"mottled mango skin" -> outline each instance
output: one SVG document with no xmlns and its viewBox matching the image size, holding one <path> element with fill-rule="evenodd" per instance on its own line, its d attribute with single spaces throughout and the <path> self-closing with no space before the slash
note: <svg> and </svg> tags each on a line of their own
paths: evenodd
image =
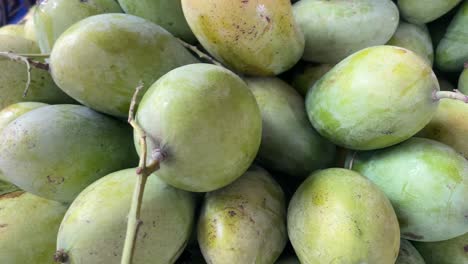
<svg viewBox="0 0 468 264">
<path fill-rule="evenodd" d="M 44 264 L 52 264 L 56 245 L 56 239 L 60 223 L 66 211 L 66 206 L 58 202 L 47 200 L 26 192 L 20 191 L 16 191 L 0 195 L 0 232 L 1 236 L 0 243 L 0 263 L 17 264 L 33 263 Z"/>
<path fill-rule="evenodd" d="M 289 238 L 301 263 L 306 264 L 329 263 L 347 263 L 354 264 L 367 263 L 394 264 L 397 257 L 400 241 L 400 231 L 395 213 L 390 203 L 383 193 L 371 182 L 359 174 L 350 170 L 338 168 L 332 168 L 315 172 L 308 177 L 297 190 L 289 204 L 287 221 Z"/>
<path fill-rule="evenodd" d="M 401 21 L 396 31 L 392 37 L 386 44 L 389 45 L 405 48 L 414 52 L 422 58 L 432 67 L 433 62 L 434 58 L 434 51 L 432 43 L 431 37 L 427 28 L 425 25 L 420 25 L 412 24 Z"/>
<path fill-rule="evenodd" d="M 321 78 L 329 71 L 333 68 L 333 65 L 327 64 L 321 64 L 317 65 L 311 64 L 305 64 L 307 65 L 301 66 L 294 71 L 292 79 L 291 84 L 302 96 L 306 96 L 309 89 Z"/>
<path fill-rule="evenodd" d="M 468 11 L 468 1 L 464 1 L 461 5 L 457 13 L 451 22 L 444 36 L 437 47 L 436 52 L 436 67 L 441 70 L 445 71 L 458 72 L 462 71 L 464 67 L 464 63 L 468 61 Z"/>
<path fill-rule="evenodd" d="M 206 50 L 217 59 L 235 71 L 255 76 L 270 76 L 279 74 L 291 68 L 302 56 L 304 49 L 304 37 L 293 17 L 291 4 L 289 0 L 257 0 L 243 1 L 221 0 L 182 0 L 183 11 L 188 23 L 196 37 Z"/>
<path fill-rule="evenodd" d="M 29 192 L 48 199 L 66 202 L 70 202 L 87 186 L 96 180 L 109 173 L 124 168 L 134 166 L 137 162 L 132 139 L 130 127 L 124 123 L 98 113 L 84 106 L 72 105 L 52 105 L 38 108 L 22 115 L 9 124 L 0 133 L 0 167 L 8 181 Z"/>
<path fill-rule="evenodd" d="M 136 117 L 139 124 L 154 140 L 154 144 L 149 141 L 149 148 L 160 148 L 166 157 L 161 163 L 158 175 L 169 184 L 181 189 L 196 192 L 207 192 L 226 186 L 242 175 L 254 160 L 260 146 L 262 122 L 259 108 L 253 95 L 243 80 L 230 71 L 222 67 L 209 64 L 193 64 L 177 68 L 161 77 L 146 93 L 141 101 Z M 139 145 L 139 138 L 135 133 L 135 144 Z"/>
<path fill-rule="evenodd" d="M 399 17 L 398 10 L 395 4 L 389 0 L 362 0 L 358 1 L 336 0 L 302 0 L 294 4 L 293 9 L 295 18 L 305 36 L 305 48 L 303 56 L 303 60 L 324 63 L 336 64 L 348 56 L 362 49 L 372 46 L 385 44 L 392 36 L 397 28 Z"/>
<path fill-rule="evenodd" d="M 60 226 L 57 241 L 57 249 L 65 252 L 69 258 L 68 264 L 97 264 L 120 263 L 127 223 L 127 217 L 130 207 L 134 187 L 136 183 L 136 168 L 119 171 L 105 176 L 88 187 L 73 201 Z M 160 264 L 174 263 L 183 251 L 186 245 L 194 224 L 195 201 L 192 194 L 167 185 L 155 175 L 151 175 L 147 181 L 143 198 L 140 218 L 143 223 L 139 228 L 135 244 L 135 249 L 132 264 L 145 264 L 149 263 Z"/>
<path fill-rule="evenodd" d="M 468 94 L 468 67 L 464 69 L 459 78 L 458 85 L 458 90 L 465 94 Z"/>
<path fill-rule="evenodd" d="M 196 41 L 196 38 L 192 32 L 184 16 L 182 9 L 181 1 L 167 0 L 118 0 L 119 4 L 126 13 L 135 15 L 149 20 L 159 25 L 167 30 L 175 36 L 192 43 Z"/>
<path fill-rule="evenodd" d="M 336 144 L 350 149 L 363 150 L 378 149 L 399 143 L 414 135 L 428 123 L 436 112 L 438 101 L 434 101 L 432 97 L 433 92 L 439 90 L 438 81 L 430 66 L 422 59 L 414 53 L 402 48 L 391 46 L 377 46 L 362 50 L 350 56 L 338 64 L 315 84 L 308 93 L 306 99 L 306 107 L 310 121 L 318 132 Z"/>
<path fill-rule="evenodd" d="M 398 257 L 395 263 L 396 264 L 426 264 L 424 260 L 420 254 L 415 248 L 408 240 L 402 239 L 400 241 L 400 248 Z"/>
<path fill-rule="evenodd" d="M 468 159 L 468 104 L 463 102 L 449 99 L 442 99 L 435 115 L 429 123 L 417 135 L 420 137 L 432 139 L 446 144 L 454 149 Z"/>
<path fill-rule="evenodd" d="M 254 167 L 247 171 L 244 175 L 228 186 L 207 194 L 200 215 L 198 227 L 198 239 L 203 255 L 208 263 L 226 263 L 226 259 L 231 263 L 246 263 L 269 264 L 274 263 L 281 253 L 287 243 L 286 222 L 286 208 L 284 194 L 281 188 L 266 171 L 258 167 Z"/>
<path fill-rule="evenodd" d="M 259 152 L 256 159 L 268 169 L 281 172 L 293 177 L 297 177 L 302 179 L 306 177 L 314 170 L 324 168 L 328 166 L 333 162 L 335 151 L 335 146 L 315 131 L 308 120 L 303 99 L 291 86 L 277 78 L 246 78 L 247 84 L 254 95 L 262 115 L 262 139 Z"/>
<path fill-rule="evenodd" d="M 123 13 L 119 5 L 116 1 L 112 0 L 47 0 L 45 1 L 39 1 L 34 14 L 34 23 L 36 34 L 41 52 L 47 54 L 51 52 L 55 42 L 65 30 L 77 22 L 88 17 L 104 13 Z"/>
<path fill-rule="evenodd" d="M 57 41 L 50 56 L 51 72 L 54 80 L 61 89 L 81 103 L 98 111 L 119 117 L 127 117 L 131 99 L 136 87 L 141 80 L 146 87 L 139 95 L 143 95 L 147 88 L 163 75 L 171 70 L 180 66 L 198 62 L 170 33 L 152 22 L 132 15 L 122 14 L 104 14 L 87 18 L 70 27 Z"/>
<path fill-rule="evenodd" d="M 20 62 L 16 62 L 0 56 L 0 110 L 9 105 L 23 101 L 34 101 L 48 103 L 69 103 L 74 101 L 69 97 L 55 85 L 49 73 L 43 69 L 32 68 L 31 73 L 31 83 L 26 97 L 22 97 L 25 89 L 27 80 L 27 66 Z M 6 35 L 0 34 L 0 51 L 10 51 L 16 53 L 32 54 L 40 52 L 35 42 L 18 36 Z"/>
<path fill-rule="evenodd" d="M 10 35 L 20 37 L 24 37 L 25 26 L 21 24 L 15 25 L 16 24 L 12 24 L 10 25 L 6 25 L 2 27 L 0 27 L 0 35 Z"/>
<path fill-rule="evenodd" d="M 352 164 L 352 168 L 368 178 L 378 186 L 385 193 L 392 203 L 398 217 L 403 238 L 416 241 L 438 241 L 450 239 L 463 234 L 468 231 L 468 178 L 468 160 L 447 145 L 432 140 L 420 138 L 412 138 L 400 144 L 383 150 L 356 153 Z"/>
<path fill-rule="evenodd" d="M 25 113 L 38 108 L 40 107 L 47 106 L 47 104 L 35 102 L 22 102 L 14 104 L 13 104 L 0 110 L 0 132 L 11 122 L 17 118 Z"/>
<path fill-rule="evenodd" d="M 398 0 L 397 2 L 400 12 L 401 16 L 407 21 L 417 24 L 422 24 L 430 22 L 437 19 L 443 15 L 448 12 L 458 4 L 462 0 L 427 0 L 423 1 L 413 0 Z"/>
<path fill-rule="evenodd" d="M 468 232 L 458 237 L 444 241 L 436 242 L 414 242 L 413 244 L 421 254 L 425 260 L 427 264 L 463 264 L 468 263 Z"/>
</svg>

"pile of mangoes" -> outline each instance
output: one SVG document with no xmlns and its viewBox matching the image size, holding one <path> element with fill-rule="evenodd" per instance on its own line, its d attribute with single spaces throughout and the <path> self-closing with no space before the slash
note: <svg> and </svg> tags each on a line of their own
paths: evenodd
<svg viewBox="0 0 468 264">
<path fill-rule="evenodd" d="M 323 264 L 468 264 L 468 95 L 468 30 L 468 0 L 298 0 L 41 0 L 20 24 L 0 27 L 0 224 L 0 264 L 106 264 L 195 263 L 224 264 Z"/>
</svg>

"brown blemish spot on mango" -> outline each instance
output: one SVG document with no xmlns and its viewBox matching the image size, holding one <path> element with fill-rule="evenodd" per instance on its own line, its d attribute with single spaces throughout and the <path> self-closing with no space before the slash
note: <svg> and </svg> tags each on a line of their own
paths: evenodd
<svg viewBox="0 0 468 264">
<path fill-rule="evenodd" d="M 415 234 L 411 232 L 406 232 L 402 234 L 412 239 L 420 240 L 425 238 L 423 237 L 425 236 Z"/>
<path fill-rule="evenodd" d="M 8 193 L 0 196 L 0 200 L 4 199 L 15 198 L 20 196 L 24 194 L 26 192 L 22 191 L 17 191 L 9 193 Z"/>
</svg>

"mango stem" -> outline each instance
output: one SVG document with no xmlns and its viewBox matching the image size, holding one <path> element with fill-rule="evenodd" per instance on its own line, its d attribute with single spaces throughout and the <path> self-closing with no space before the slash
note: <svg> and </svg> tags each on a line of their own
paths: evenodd
<svg viewBox="0 0 468 264">
<path fill-rule="evenodd" d="M 148 165 L 147 162 L 147 148 L 146 133 L 135 120 L 135 107 L 138 95 L 138 94 L 144 86 L 142 82 L 140 82 L 136 89 L 132 99 L 129 111 L 128 123 L 131 125 L 139 137 L 141 155 L 140 156 L 139 165 L 136 170 L 137 182 L 134 189 L 128 218 L 126 234 L 122 256 L 121 264 L 131 264 L 133 256 L 138 229 L 142 223 L 140 216 L 143 196 L 146 182 L 148 178 L 154 171 L 158 170 L 161 159 L 152 159 Z"/>
<path fill-rule="evenodd" d="M 433 98 L 436 102 L 437 101 L 441 99 L 450 99 L 462 101 L 466 103 L 468 103 L 468 96 L 460 92 L 460 91 L 456 89 L 452 91 L 434 91 L 433 94 Z"/>
<path fill-rule="evenodd" d="M 213 64 L 218 65 L 216 66 L 224 67 L 221 63 L 214 59 L 212 57 L 201 51 L 195 46 L 192 45 L 180 39 L 177 40 L 186 48 L 190 50 L 196 54 L 202 59 L 203 59 L 207 60 Z"/>
</svg>

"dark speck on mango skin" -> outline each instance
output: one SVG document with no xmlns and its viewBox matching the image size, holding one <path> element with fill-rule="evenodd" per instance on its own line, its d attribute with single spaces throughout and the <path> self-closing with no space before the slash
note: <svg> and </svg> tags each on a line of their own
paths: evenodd
<svg viewBox="0 0 468 264">
<path fill-rule="evenodd" d="M 406 232 L 404 233 L 403 234 L 403 235 L 408 237 L 409 238 L 417 240 L 421 240 L 424 239 L 424 236 L 415 234 L 410 232 Z"/>
</svg>

